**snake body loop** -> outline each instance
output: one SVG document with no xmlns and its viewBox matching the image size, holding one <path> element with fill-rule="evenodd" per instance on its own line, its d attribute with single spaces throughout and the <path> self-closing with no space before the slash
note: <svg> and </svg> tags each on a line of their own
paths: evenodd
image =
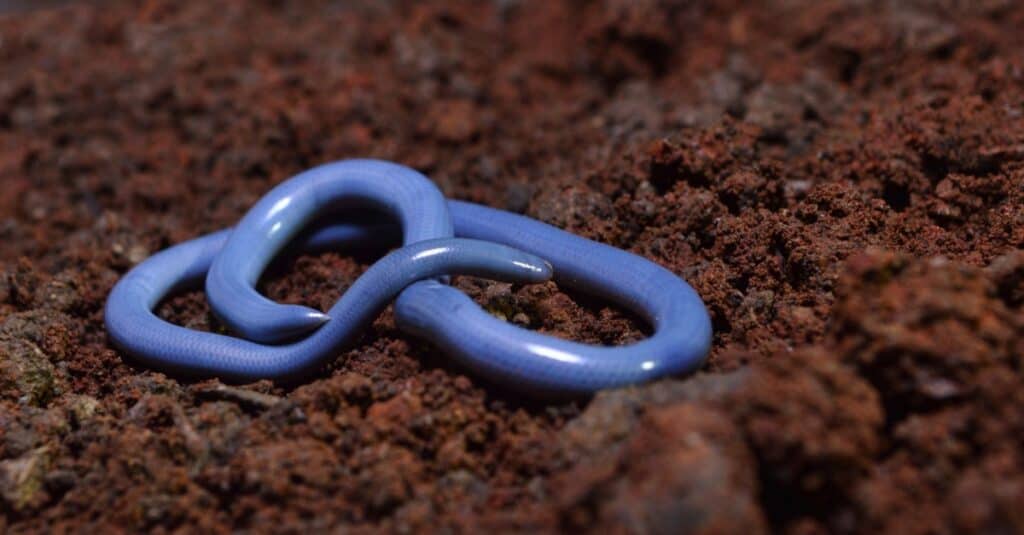
<svg viewBox="0 0 1024 535">
<path fill-rule="evenodd" d="M 378 160 L 352 159 L 314 167 L 278 185 L 248 211 L 213 262 L 206 280 L 206 292 L 212 308 L 232 331 L 249 340 L 266 343 L 282 342 L 309 332 L 329 320 L 328 316 L 305 306 L 276 304 L 257 293 L 253 286 L 272 258 L 315 217 L 323 212 L 342 213 L 348 209 L 369 206 L 381 210 L 399 221 L 405 245 L 428 239 L 453 237 L 453 229 L 443 195 L 429 179 L 408 167 Z"/>
<path fill-rule="evenodd" d="M 671 272 L 637 255 L 565 232 L 547 224 L 519 215 L 461 201 L 448 201 L 457 236 L 505 244 L 540 256 L 552 264 L 557 283 L 612 301 L 636 313 L 655 328 L 651 337 L 629 345 L 610 347 L 593 346 L 552 337 L 515 326 L 486 313 L 459 290 L 434 282 L 420 282 L 401 293 L 395 305 L 396 319 L 402 329 L 429 339 L 471 368 L 499 382 L 541 394 L 584 394 L 597 390 L 647 381 L 662 376 L 691 372 L 700 367 L 710 347 L 712 333 L 710 319 L 698 294 L 686 283 Z"/>
<path fill-rule="evenodd" d="M 259 379 L 292 380 L 303 378 L 355 341 L 357 335 L 395 295 L 395 317 L 401 329 L 429 340 L 474 371 L 517 390 L 538 395 L 582 394 L 695 370 L 702 364 L 711 343 L 711 321 L 697 293 L 679 277 L 642 257 L 574 235 L 526 217 L 470 203 L 447 201 L 424 176 L 400 165 L 370 160 L 351 160 L 317 167 L 279 185 L 256 204 L 236 228 L 203 236 L 154 255 L 130 271 L 112 290 L 105 311 L 106 326 L 114 343 L 149 365 L 176 373 L 244 381 Z M 654 335 L 637 343 L 615 347 L 590 346 L 523 329 L 490 316 L 460 291 L 435 280 L 444 275 L 462 273 L 523 283 L 540 282 L 554 276 L 557 282 L 612 301 L 640 315 L 654 327 Z M 304 250 L 388 243 L 398 234 L 396 227 L 366 221 L 334 222 L 306 234 L 301 232 L 315 216 L 368 205 L 389 213 L 399 221 L 405 246 L 387 255 L 366 271 L 325 315 L 311 309 L 273 303 L 257 293 L 253 285 L 267 265 L 285 245 Z M 211 307 L 236 332 L 251 340 L 187 329 L 162 321 L 151 311 L 166 295 L 202 281 L 204 274 Z M 279 345 L 266 344 L 305 334 L 305 339 Z"/>
</svg>

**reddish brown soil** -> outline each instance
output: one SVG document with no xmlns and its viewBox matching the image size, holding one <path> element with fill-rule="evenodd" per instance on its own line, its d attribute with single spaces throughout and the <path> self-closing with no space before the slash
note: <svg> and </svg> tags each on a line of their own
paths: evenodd
<svg viewBox="0 0 1024 535">
<path fill-rule="evenodd" d="M 0 20 L 0 532 L 177 530 L 307 532 L 342 526 L 354 531 L 447 532 L 584 530 L 649 533 L 1024 533 L 1024 31 L 1024 5 L 1010 0 L 546 1 L 450 2 L 181 2 L 169 0 L 16 12 Z M 465 374 L 429 345 L 399 333 L 387 311 L 359 343 L 307 385 L 289 391 L 267 383 L 244 386 L 183 382 L 127 363 L 105 338 L 101 306 L 121 273 L 156 250 L 232 223 L 273 184 L 318 162 L 371 155 L 412 165 L 428 174 L 450 196 L 514 210 L 648 257 L 688 279 L 705 299 L 715 322 L 714 348 L 704 372 L 562 405 L 530 403 Z M 550 284 L 521 288 L 461 277 L 458 284 L 491 310 L 533 328 L 586 342 L 616 344 L 643 337 L 644 327 L 620 311 Z M 366 259 L 330 254 L 300 259 L 263 285 L 273 298 L 327 307 L 366 266 Z M 165 318 L 195 328 L 216 328 L 200 292 L 174 298 L 159 309 Z"/>
</svg>

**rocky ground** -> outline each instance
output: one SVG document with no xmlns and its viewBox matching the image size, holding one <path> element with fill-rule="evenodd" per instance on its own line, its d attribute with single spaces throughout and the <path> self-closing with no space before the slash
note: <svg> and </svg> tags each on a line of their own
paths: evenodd
<svg viewBox="0 0 1024 535">
<path fill-rule="evenodd" d="M 347 526 L 347 531 L 735 533 L 1024 533 L 1024 35 L 1024 5 L 1010 0 L 683 1 L 675 0 L 388 2 L 165 2 L 83 3 L 0 15 L 0 532 L 123 530 L 301 532 Z M 442 353 L 397 331 L 390 311 L 315 380 L 297 388 L 180 381 L 135 365 L 110 346 L 101 322 L 104 298 L 121 273 L 161 248 L 234 223 L 272 185 L 319 162 L 368 155 L 412 165 L 432 178 L 447 195 L 513 210 L 650 258 L 687 279 L 705 299 L 716 329 L 712 354 L 703 372 L 555 406 L 524 400 L 455 368 Z M 490 310 L 538 330 L 589 343 L 623 344 L 644 336 L 646 326 L 614 306 L 546 284 L 521 288 L 461 276 L 456 283 Z M 261 283 L 273 299 L 327 308 L 368 262 L 341 253 L 302 257 Z M 199 291 L 169 299 L 158 311 L 170 321 L 197 329 L 219 329 Z"/>
</svg>

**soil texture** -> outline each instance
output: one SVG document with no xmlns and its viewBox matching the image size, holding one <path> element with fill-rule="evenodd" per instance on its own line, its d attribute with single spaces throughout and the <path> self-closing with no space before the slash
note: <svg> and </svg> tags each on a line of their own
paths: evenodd
<svg viewBox="0 0 1024 535">
<path fill-rule="evenodd" d="M 53 532 L 504 532 L 952 534 L 1024 532 L 1024 31 L 1024 4 L 1010 0 L 599 0 L 204 2 L 157 1 L 81 3 L 0 14 L 0 523 L 6 533 Z M 302 387 L 185 381 L 139 367 L 109 344 L 101 317 L 106 294 L 126 270 L 164 247 L 231 225 L 273 185 L 318 163 L 356 156 L 390 159 L 424 171 L 449 196 L 515 211 L 649 258 L 688 280 L 706 301 L 716 331 L 711 356 L 702 372 L 553 405 L 523 399 L 456 368 L 437 348 L 399 332 L 388 309 L 358 343 Z M 524 287 L 459 276 L 454 283 L 493 313 L 532 329 L 593 344 L 628 344 L 649 332 L 642 322 L 612 305 L 547 284 Z M 341 252 L 296 258 L 267 276 L 260 289 L 275 300 L 327 308 L 373 260 Z M 200 291 L 169 298 L 158 310 L 169 321 L 195 329 L 220 330 Z"/>
</svg>

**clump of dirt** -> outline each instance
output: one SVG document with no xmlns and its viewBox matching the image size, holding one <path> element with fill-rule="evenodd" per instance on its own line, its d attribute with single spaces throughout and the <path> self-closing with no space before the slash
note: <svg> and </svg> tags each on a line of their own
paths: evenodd
<svg viewBox="0 0 1024 535">
<path fill-rule="evenodd" d="M 1024 8 L 1015 2 L 863 1 L 336 2 L 187 3 L 160 1 L 80 4 L 0 15 L 0 346 L 0 531 L 164 530 L 213 531 L 552 531 L 815 533 L 1024 532 L 1024 463 L 1019 438 L 1024 430 L 1024 33 Z M 648 257 L 687 279 L 705 300 L 716 328 L 712 353 L 702 372 L 553 405 L 527 400 L 464 372 L 432 346 L 398 331 L 388 310 L 358 342 L 303 387 L 186 382 L 141 368 L 111 347 L 102 324 L 103 301 L 120 274 L 163 247 L 230 225 L 276 183 L 317 163 L 358 155 L 395 160 L 426 172 L 448 195 L 515 211 Z M 455 284 L 496 315 L 522 326 L 589 343 L 622 344 L 645 336 L 643 322 L 606 303 L 547 284 L 523 287 L 458 276 Z M 275 299 L 325 308 L 373 261 L 341 252 L 299 258 L 268 275 L 260 288 Z M 200 291 L 169 298 L 157 312 L 167 320 L 196 329 L 219 329 Z"/>
</svg>

